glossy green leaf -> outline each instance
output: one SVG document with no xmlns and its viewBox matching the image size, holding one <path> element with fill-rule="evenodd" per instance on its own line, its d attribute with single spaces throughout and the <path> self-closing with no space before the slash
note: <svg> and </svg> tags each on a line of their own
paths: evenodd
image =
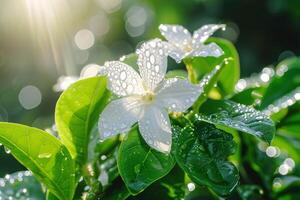
<svg viewBox="0 0 300 200">
<path fill-rule="evenodd" d="M 214 69 L 203 77 L 199 83 L 199 84 L 203 89 L 203 91 L 198 98 L 194 105 L 197 111 L 201 105 L 207 100 L 209 93 L 210 92 L 212 88 L 214 88 L 219 78 L 222 73 L 221 73 L 225 68 L 225 66 L 229 65 L 230 62 L 232 62 L 232 59 L 229 59 L 225 58 L 222 63 L 214 67 Z"/>
<path fill-rule="evenodd" d="M 140 135 L 136 126 L 129 133 L 120 146 L 118 157 L 118 167 L 120 174 L 126 185 L 131 194 L 135 195 L 139 193 L 149 186 L 152 183 L 168 174 L 173 167 L 175 162 L 172 156 L 161 153 L 149 147 L 144 141 Z"/>
<path fill-rule="evenodd" d="M 283 135 L 291 137 L 299 140 L 300 142 L 300 136 L 299 132 L 300 128 L 300 112 L 297 110 L 295 110 L 289 109 L 287 116 L 280 121 L 277 126 L 278 130 L 278 132 L 283 134 Z"/>
<path fill-rule="evenodd" d="M 91 132 L 96 125 L 99 117 L 99 115 L 107 103 L 110 96 L 110 94 L 106 88 L 106 79 L 103 77 L 95 77 L 87 79 L 81 80 L 77 82 L 72 85 L 62 94 L 57 103 L 55 114 L 55 120 L 58 132 L 63 144 L 67 147 L 71 154 L 73 158 L 76 158 L 76 160 L 79 164 L 83 164 L 86 162 L 88 154 L 88 145 L 90 140 L 90 136 Z"/>
<path fill-rule="evenodd" d="M 19 171 L 21 172 L 16 172 L 12 174 L 7 174 L 4 178 L 0 178 L 0 199 L 13 199 L 24 200 L 28 199 L 33 200 L 40 200 L 44 199 L 44 194 L 42 190 L 42 188 L 40 184 L 32 174 L 28 171 Z"/>
<path fill-rule="evenodd" d="M 119 136 L 115 136 L 113 137 L 112 137 L 98 143 L 97 144 L 95 150 L 98 154 L 103 155 L 110 153 L 110 151 L 114 149 L 120 142 L 119 140 Z"/>
<path fill-rule="evenodd" d="M 49 191 L 47 191 L 46 198 L 46 200 L 59 200 L 54 194 Z"/>
<path fill-rule="evenodd" d="M 277 71 L 280 75 L 279 76 L 275 76 L 270 83 L 263 97 L 261 102 L 260 109 L 265 109 L 269 105 L 273 103 L 277 100 L 281 98 L 290 93 L 297 88 L 300 87 L 300 59 L 298 58 L 294 58 L 292 59 L 288 59 L 280 63 L 277 67 Z"/>
<path fill-rule="evenodd" d="M 187 78 L 188 76 L 187 72 L 185 70 L 181 70 L 177 69 L 178 70 L 172 70 L 167 72 L 165 78 L 173 78 L 177 77 L 182 78 Z"/>
<path fill-rule="evenodd" d="M 238 93 L 237 93 L 230 98 L 230 100 L 246 105 L 255 105 L 256 103 L 256 101 L 258 101 L 262 98 L 265 88 L 263 87 L 256 87 L 254 88 L 249 88 L 242 91 Z"/>
<path fill-rule="evenodd" d="M 237 188 L 237 191 L 239 195 L 242 200 L 249 200 L 253 199 L 258 200 L 263 200 L 262 191 L 262 189 L 257 185 L 242 185 Z"/>
<path fill-rule="evenodd" d="M 193 126 L 187 126 L 183 128 L 175 126 L 173 130 L 174 137 L 173 140 L 173 146 L 175 158 L 180 167 L 187 173 L 191 180 L 198 184 L 207 186 L 216 193 L 221 196 L 225 196 L 231 193 L 237 185 L 239 180 L 239 174 L 237 168 L 232 163 L 227 161 L 227 157 L 235 152 L 236 144 L 234 143 L 232 135 L 214 127 L 216 126 L 196 120 Z"/>
<path fill-rule="evenodd" d="M 223 71 L 219 78 L 218 85 L 224 96 L 233 93 L 236 84 L 239 79 L 240 75 L 240 70 L 239 57 L 237 51 L 234 46 L 230 41 L 224 39 L 211 37 L 207 41 L 207 43 L 215 42 L 217 44 L 223 49 L 224 53 L 225 54 L 217 58 L 213 57 L 197 57 L 185 59 L 184 61 L 188 69 L 191 68 L 191 69 L 195 75 L 195 78 L 198 82 L 206 74 L 212 71 L 214 67 L 222 63 L 225 58 L 232 58 L 232 62 L 229 63 L 227 67 Z"/>
<path fill-rule="evenodd" d="M 277 177 L 277 180 L 280 182 L 281 186 L 281 187 L 274 188 L 277 194 L 277 196 L 282 196 L 286 194 L 291 194 L 291 192 L 297 193 L 299 194 L 300 181 L 300 177 L 299 176 L 288 175 L 284 176 Z"/>
<path fill-rule="evenodd" d="M 202 105 L 200 109 L 200 114 L 196 117 L 200 120 L 217 125 L 225 129 L 228 128 L 239 130 L 239 131 L 253 135 L 269 143 L 271 142 L 274 136 L 275 132 L 275 127 L 274 122 L 267 117 L 264 113 L 258 111 L 251 107 L 236 103 L 232 101 L 226 100 L 214 101 L 216 100 L 208 100 Z"/>
<path fill-rule="evenodd" d="M 155 199 L 160 200 L 160 199 L 165 200 L 183 200 L 185 196 L 185 192 L 186 186 L 184 182 L 185 176 L 185 175 L 181 168 L 177 165 L 175 165 L 175 166 L 170 172 L 170 173 L 161 179 L 157 181 L 147 188 L 141 193 L 136 196 L 132 196 L 127 199 L 132 200 L 151 200 Z"/>
<path fill-rule="evenodd" d="M 38 180 L 45 184 L 50 191 L 62 200 L 68 200 L 72 199 L 75 187 L 75 175 L 74 162 L 65 146 L 53 136 L 41 130 L 27 126 L 9 123 L 0 122 L 0 141 L 5 147 L 9 149 L 14 157 L 28 169 L 33 172 L 33 173 Z"/>
</svg>

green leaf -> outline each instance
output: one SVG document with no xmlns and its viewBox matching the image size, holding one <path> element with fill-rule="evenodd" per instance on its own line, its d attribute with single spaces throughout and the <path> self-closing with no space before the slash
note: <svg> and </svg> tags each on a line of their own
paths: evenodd
<svg viewBox="0 0 300 200">
<path fill-rule="evenodd" d="M 300 87 L 300 59 L 298 58 L 294 58 L 292 59 L 288 59 L 280 63 L 277 67 L 277 74 L 279 70 L 279 76 L 275 76 L 270 83 L 262 99 L 260 107 L 259 107 L 261 110 L 267 108 L 268 105 L 272 104 L 277 100 L 293 92 L 296 88 Z"/>
<path fill-rule="evenodd" d="M 77 82 L 72 85 L 62 94 L 57 103 L 55 114 L 55 120 L 58 132 L 63 144 L 67 147 L 71 154 L 73 158 L 75 158 L 78 163 L 82 165 L 86 162 L 88 154 L 88 146 L 90 139 L 90 135 L 93 129 L 96 125 L 99 117 L 99 115 L 107 103 L 110 96 L 110 94 L 106 89 L 106 79 L 103 77 L 94 77 L 87 79 L 81 80 Z"/>
<path fill-rule="evenodd" d="M 278 133 L 282 133 L 283 135 L 291 137 L 296 139 L 300 141 L 300 137 L 299 133 L 300 127 L 300 114 L 299 110 L 293 109 L 290 108 L 286 117 L 281 120 L 279 124 L 277 125 Z"/>
<path fill-rule="evenodd" d="M 120 174 L 126 185 L 131 194 L 135 195 L 139 193 L 149 186 L 152 183 L 168 174 L 173 167 L 175 162 L 171 155 L 167 155 L 159 152 L 149 147 L 144 141 L 141 137 L 136 126 L 129 133 L 120 146 L 118 157 L 118 167 Z"/>
<path fill-rule="evenodd" d="M 212 125 L 202 121 L 195 120 L 194 125 L 182 128 L 175 126 L 173 130 L 174 137 L 173 138 L 173 153 L 179 166 L 187 173 L 191 180 L 200 185 L 205 185 L 207 186 L 216 193 L 221 196 L 225 196 L 231 193 L 237 185 L 239 180 L 239 174 L 237 168 L 232 163 L 227 161 L 227 157 L 235 152 L 236 144 L 234 143 L 232 135 L 216 128 Z"/>
<path fill-rule="evenodd" d="M 299 194 L 300 181 L 300 177 L 291 175 L 285 175 L 287 176 L 283 176 L 277 177 L 278 181 L 280 181 L 281 187 L 276 188 L 275 190 L 277 194 L 277 196 L 283 196 L 285 194 L 291 194 L 292 190 L 293 191 Z"/>
<path fill-rule="evenodd" d="M 225 54 L 217 58 L 213 57 L 197 57 L 186 59 L 184 61 L 188 68 L 191 67 L 197 81 L 201 80 L 204 75 L 212 71 L 214 67 L 222 63 L 225 58 L 232 58 L 232 62 L 225 68 L 220 76 L 218 83 L 218 86 L 222 92 L 224 97 L 225 96 L 234 92 L 235 85 L 239 79 L 240 74 L 240 70 L 239 57 L 237 51 L 234 46 L 230 41 L 224 39 L 211 37 L 207 41 L 207 43 L 215 42 L 217 44 L 223 49 L 224 53 Z"/>
<path fill-rule="evenodd" d="M 263 190 L 257 185 L 242 185 L 237 188 L 237 191 L 239 195 L 242 200 L 249 200 L 253 199 L 258 200 L 263 200 L 262 192 Z"/>
<path fill-rule="evenodd" d="M 103 155 L 105 155 L 111 152 L 111 150 L 115 148 L 119 143 L 119 136 L 116 136 L 106 139 L 105 140 L 98 143 L 97 144 L 95 150 L 98 154 Z"/>
<path fill-rule="evenodd" d="M 256 103 L 256 101 L 258 101 L 262 98 L 265 88 L 263 87 L 256 87 L 254 88 L 249 88 L 242 91 L 238 93 L 237 93 L 230 98 L 230 100 L 246 105 L 255 105 Z"/>
<path fill-rule="evenodd" d="M 232 101 L 226 100 L 214 101 L 216 100 L 208 100 L 202 105 L 200 109 L 200 114 L 196 117 L 200 120 L 219 126 L 223 129 L 229 128 L 253 135 L 269 143 L 271 142 L 274 136 L 275 132 L 275 127 L 274 122 L 267 117 L 264 113 L 258 111 L 251 107 L 236 103 Z"/>
<path fill-rule="evenodd" d="M 49 191 L 47 191 L 46 196 L 46 200 L 58 200 L 58 199 L 54 194 Z"/>
<path fill-rule="evenodd" d="M 136 196 L 133 196 L 129 197 L 129 200 L 151 200 L 155 199 L 160 200 L 160 199 L 165 200 L 183 200 L 185 196 L 185 192 L 186 186 L 184 182 L 185 175 L 184 173 L 178 165 L 174 165 L 176 166 L 170 171 L 170 173 L 161 179 L 157 181 L 150 186 L 141 193 Z"/>
<path fill-rule="evenodd" d="M 6 175 L 5 178 L 0 178 L 0 199 L 18 199 L 23 200 L 27 199 L 34 200 L 39 200 L 44 199 L 44 194 L 42 190 L 42 188 L 40 184 L 32 174 L 28 171 L 19 171 L 21 172 L 16 172 L 12 174 Z"/>
<path fill-rule="evenodd" d="M 195 110 L 199 110 L 199 107 L 207 100 L 209 93 L 210 92 L 212 88 L 214 88 L 221 74 L 221 73 L 225 68 L 225 66 L 229 65 L 230 62 L 232 62 L 232 59 L 227 59 L 226 57 L 223 61 L 223 62 L 216 66 L 214 68 L 211 72 L 205 75 L 201 80 L 199 84 L 203 89 L 203 91 L 199 97 L 198 98 L 194 105 L 195 109 Z"/>
<path fill-rule="evenodd" d="M 177 70 L 172 70 L 167 72 L 165 78 L 173 78 L 177 77 L 182 78 L 187 78 L 188 76 L 187 72 L 185 70 L 175 69 Z"/>
<path fill-rule="evenodd" d="M 50 191 L 62 200 L 67 200 L 72 199 L 75 187 L 75 175 L 74 162 L 65 146 L 53 136 L 41 130 L 27 126 L 10 123 L 6 123 L 0 122 L 0 141 L 5 147 L 9 149 L 14 157 L 34 174 L 36 178 L 47 186 Z"/>
</svg>

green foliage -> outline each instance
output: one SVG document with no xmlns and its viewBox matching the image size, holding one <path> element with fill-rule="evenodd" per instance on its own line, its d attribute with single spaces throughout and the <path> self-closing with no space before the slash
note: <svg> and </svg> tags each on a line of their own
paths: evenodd
<svg viewBox="0 0 300 200">
<path fill-rule="evenodd" d="M 270 83 L 262 99 L 261 106 L 260 104 L 260 109 L 264 109 L 265 108 L 269 105 L 273 103 L 277 100 L 288 94 L 300 86 L 300 59 L 298 58 L 293 58 L 281 62 L 277 67 L 277 73 L 280 75 L 275 76 Z"/>
<path fill-rule="evenodd" d="M 12 190 L 16 195 L 25 187 L 30 199 L 52 199 L 69 200 L 82 198 L 86 200 L 98 199 L 143 200 L 152 199 L 179 200 L 223 198 L 234 199 L 295 199 L 300 185 L 300 135 L 300 108 L 298 91 L 300 84 L 300 62 L 299 58 L 283 61 L 276 69 L 276 75 L 262 85 L 258 84 L 239 92 L 233 92 L 239 77 L 239 58 L 235 48 L 229 41 L 217 38 L 210 38 L 206 43 L 215 42 L 224 50 L 224 55 L 218 58 L 210 57 L 185 58 L 186 70 L 174 70 L 167 73 L 166 78 L 178 77 L 183 78 L 189 77 L 190 81 L 201 86 L 203 90 L 190 109 L 181 113 L 174 112 L 170 113 L 172 129 L 172 146 L 170 154 L 161 153 L 149 147 L 141 136 L 137 126 L 132 126 L 126 135 L 116 135 L 103 141 L 99 139 L 97 123 L 100 115 L 106 105 L 115 98 L 107 89 L 106 77 L 95 77 L 78 81 L 63 92 L 56 105 L 55 118 L 59 139 L 42 130 L 21 125 L 0 122 L 0 141 L 22 165 L 31 171 L 36 178 L 29 176 L 12 183 L 0 178 L 0 194 L 7 198 Z M 137 55 L 131 54 L 121 59 L 126 63 L 138 70 L 136 63 Z M 271 105 L 283 102 L 287 97 L 293 100 L 277 108 L 276 112 L 267 112 Z M 46 188 L 47 194 L 43 193 L 38 179 Z M 10 177 L 18 178 L 13 173 Z M 3 181 L 8 182 L 3 187 Z"/>
<path fill-rule="evenodd" d="M 99 117 L 99 113 L 103 110 L 111 94 L 106 90 L 106 79 L 103 77 L 96 77 L 82 80 L 72 85 L 62 94 L 57 103 L 55 114 L 55 120 L 59 135 L 63 144 L 67 147 L 71 154 L 76 160 L 79 164 L 83 165 L 87 161 L 88 153 L 88 146 L 90 139 L 91 133 L 93 129 L 96 125 Z M 95 131 L 97 132 L 97 127 Z"/>
<path fill-rule="evenodd" d="M 238 184 L 239 176 L 237 168 L 231 163 L 226 160 L 228 156 L 233 154 L 235 151 L 235 144 L 231 135 L 216 128 L 212 125 L 195 119 L 193 126 L 187 126 L 183 128 L 175 127 L 173 131 L 174 137 L 174 154 L 177 162 L 180 166 L 194 182 L 200 185 L 205 185 L 215 192 L 219 195 L 224 196 L 229 195 Z"/>
<path fill-rule="evenodd" d="M 237 51 L 231 42 L 224 39 L 218 38 L 209 38 L 206 43 L 209 43 L 213 42 L 219 45 L 223 50 L 225 54 L 217 58 L 211 57 L 197 57 L 185 59 L 185 62 L 188 68 L 190 75 L 191 73 L 193 78 L 197 82 L 208 73 L 212 71 L 214 67 L 222 63 L 225 58 L 232 58 L 232 60 L 224 70 L 220 76 L 218 83 L 218 88 L 220 93 L 224 96 L 231 94 L 234 91 L 235 85 L 238 80 L 240 76 L 240 68 L 239 57 Z"/>
<path fill-rule="evenodd" d="M 225 128 L 229 128 L 233 129 L 253 135 L 269 143 L 272 141 L 275 131 L 275 126 L 273 122 L 263 113 L 258 111 L 253 108 L 227 100 L 223 101 L 223 100 L 218 101 L 214 100 L 207 100 L 200 109 L 201 113 L 196 117 L 199 119 Z"/>
<path fill-rule="evenodd" d="M 141 137 L 137 128 L 135 128 L 130 131 L 127 138 L 124 139 L 120 146 L 118 158 L 118 166 L 120 174 L 124 181 L 129 191 L 134 195 L 139 193 L 151 184 L 164 176 L 172 169 L 175 163 L 173 157 L 159 152 L 151 148 L 145 143 Z"/>
<path fill-rule="evenodd" d="M 220 78 L 221 73 L 225 68 L 232 60 L 231 58 L 225 58 L 222 62 L 222 63 L 218 65 L 210 72 L 203 77 L 199 83 L 203 89 L 203 91 L 198 98 L 194 105 L 194 107 L 196 111 L 199 110 L 200 107 L 207 99 L 211 90 L 215 87 L 215 85 Z"/>
<path fill-rule="evenodd" d="M 44 131 L 34 128 L 17 124 L 7 123 L 0 122 L 0 142 L 9 149 L 14 157 L 35 175 L 37 179 L 46 185 L 49 190 L 61 199 L 71 199 L 73 195 L 75 187 L 75 176 L 74 163 L 69 153 L 59 140 Z"/>
</svg>

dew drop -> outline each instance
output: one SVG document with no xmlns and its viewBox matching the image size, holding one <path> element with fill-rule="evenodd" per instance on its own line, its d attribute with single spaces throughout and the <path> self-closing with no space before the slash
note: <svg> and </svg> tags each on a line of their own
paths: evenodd
<svg viewBox="0 0 300 200">
<path fill-rule="evenodd" d="M 126 78 L 126 72 L 122 71 L 120 75 L 120 79 L 123 80 L 127 79 Z"/>
<path fill-rule="evenodd" d="M 11 150 L 6 147 L 4 147 L 5 152 L 8 154 L 12 153 L 11 152 Z"/>
<path fill-rule="evenodd" d="M 155 63 L 155 59 L 154 55 L 150 55 L 150 59 L 149 57 L 150 61 L 150 63 L 153 64 Z"/>
<path fill-rule="evenodd" d="M 157 64 L 155 67 L 155 70 L 158 74 L 159 70 L 159 66 Z"/>
<path fill-rule="evenodd" d="M 38 157 L 39 158 L 49 158 L 53 155 L 50 153 L 41 153 L 43 154 L 39 154 Z"/>
</svg>

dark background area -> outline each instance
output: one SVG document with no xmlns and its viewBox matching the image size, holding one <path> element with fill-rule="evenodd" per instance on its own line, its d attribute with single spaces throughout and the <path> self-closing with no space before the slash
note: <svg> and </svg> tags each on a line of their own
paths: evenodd
<svg viewBox="0 0 300 200">
<path fill-rule="evenodd" d="M 28 2 L 33 0 L 0 0 L 0 121 L 16 122 L 45 129 L 51 127 L 54 122 L 54 109 L 59 93 L 53 90 L 53 86 L 61 76 L 68 76 L 77 77 L 84 66 L 93 63 L 101 65 L 107 60 L 114 60 L 125 54 L 133 52 L 137 45 L 142 41 L 157 37 L 161 37 L 157 28 L 160 23 L 180 24 L 192 31 L 205 24 L 212 23 L 227 23 L 227 30 L 223 32 L 219 31 L 214 35 L 231 40 L 236 46 L 240 55 L 241 69 L 241 76 L 244 77 L 260 71 L 264 66 L 275 65 L 285 58 L 300 55 L 300 1 L 294 0 L 178 0 L 149 0 L 145 1 L 129 0 L 76 0 L 54 1 L 50 4 L 33 5 L 34 9 L 28 10 Z M 5 154 L 3 147 L 0 147 L 0 176 L 23 168 L 8 154 Z M 74 40 L 78 30 L 87 29 L 94 33 L 95 42 L 89 49 L 80 49 Z M 34 86 L 38 91 L 24 90 L 29 92 L 25 99 L 30 102 L 30 97 L 35 98 L 36 93 L 42 99 L 32 99 L 38 102 L 33 108 L 24 107 L 20 93 L 25 86 Z M 115 3 L 114 7 L 107 7 L 111 2 Z M 47 19 L 50 15 L 51 20 Z"/>
</svg>

